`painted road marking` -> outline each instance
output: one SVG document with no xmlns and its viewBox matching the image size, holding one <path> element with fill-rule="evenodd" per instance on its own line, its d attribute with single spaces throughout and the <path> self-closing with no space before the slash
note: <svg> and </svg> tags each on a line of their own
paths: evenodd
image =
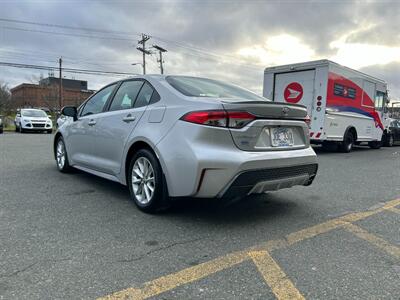
<svg viewBox="0 0 400 300">
<path fill-rule="evenodd" d="M 342 226 L 346 224 L 346 222 L 345 222 L 340 219 L 334 219 L 302 230 L 289 234 L 286 238 L 289 244 L 291 245 L 296 243 L 316 236 L 325 233 Z"/>
<path fill-rule="evenodd" d="M 400 258 L 400 248 L 396 246 L 391 244 L 385 240 L 371 233 L 356 225 L 352 224 L 348 223 L 350 224 L 346 224 L 344 228 L 348 231 L 354 234 L 358 237 L 381 249 L 389 254 L 398 258 Z"/>
<path fill-rule="evenodd" d="M 198 265 L 197 265 L 169 275 L 163 276 L 145 284 L 141 289 L 129 288 L 100 299 L 136 299 L 145 299 L 162 293 L 183 285 L 203 278 L 238 264 L 249 259 L 246 252 L 236 252 Z"/>
<path fill-rule="evenodd" d="M 336 229 L 351 225 L 351 223 L 361 220 L 386 210 L 390 210 L 400 204 L 400 199 L 396 199 L 388 202 L 384 205 L 378 208 L 369 210 L 362 212 L 351 213 L 328 221 L 287 235 L 285 239 L 281 239 L 268 241 L 258 246 L 252 247 L 244 251 L 235 252 L 192 267 L 190 267 L 169 275 L 163 276 L 148 282 L 137 288 L 129 288 L 98 299 L 100 300 L 139 299 L 144 299 L 155 296 L 168 291 L 185 284 L 201 279 L 250 259 L 254 259 L 249 255 L 255 251 L 266 251 L 269 253 L 274 250 L 283 249 L 298 242 L 305 240 Z M 379 247 L 388 253 L 388 249 L 398 257 L 398 248 L 394 249 L 389 247 L 393 245 L 391 245 L 385 241 L 385 248 Z M 359 234 L 367 238 L 375 245 L 383 241 L 377 237 L 372 238 L 371 234 L 367 235 Z M 288 300 L 293 298 L 285 298 L 281 296 L 280 300 Z M 261 257 L 256 255 L 258 260 Z"/>
<path fill-rule="evenodd" d="M 398 214 L 400 214 L 400 209 L 396 208 L 397 207 L 393 207 L 389 209 L 389 210 Z"/>
<path fill-rule="evenodd" d="M 305 299 L 290 280 L 284 272 L 267 251 L 253 251 L 248 253 L 251 258 L 264 278 L 265 281 L 271 289 L 275 295 L 277 299 L 295 299 L 300 300 Z"/>
</svg>

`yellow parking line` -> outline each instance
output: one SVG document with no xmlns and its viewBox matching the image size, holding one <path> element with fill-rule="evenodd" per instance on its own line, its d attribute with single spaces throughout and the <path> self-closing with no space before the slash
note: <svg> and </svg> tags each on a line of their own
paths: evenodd
<svg viewBox="0 0 400 300">
<path fill-rule="evenodd" d="M 390 254 L 398 258 L 400 258 L 400 248 L 387 242 L 387 241 L 371 233 L 356 225 L 352 224 L 348 223 L 350 224 L 346 224 L 344 228 L 348 231 L 354 234 L 360 238 L 367 241 L 368 242 Z"/>
<path fill-rule="evenodd" d="M 386 203 L 385 205 L 379 208 L 372 210 L 362 212 L 352 213 L 345 215 L 311 227 L 292 233 L 286 236 L 286 238 L 289 244 L 293 244 L 302 241 L 306 239 L 311 238 L 338 228 L 350 222 L 353 222 L 364 219 L 368 217 L 378 213 L 386 209 L 391 209 L 400 204 L 400 199 L 396 199 Z"/>
<path fill-rule="evenodd" d="M 335 219 L 316 225 L 290 234 L 285 237 L 290 245 L 316 236 L 330 231 L 344 225 L 346 223 L 339 219 Z"/>
<path fill-rule="evenodd" d="M 123 300 L 134 299 L 145 299 L 173 289 L 182 285 L 198 280 L 233 266 L 249 259 L 249 258 L 246 252 L 236 252 L 198 265 L 197 265 L 169 275 L 163 276 L 147 283 L 141 289 L 129 288 L 105 297 L 98 299 L 110 300 L 125 299 Z"/>
<path fill-rule="evenodd" d="M 267 251 L 253 251 L 248 253 L 251 258 L 264 278 L 264 279 L 275 295 L 277 299 L 282 300 L 301 299 L 305 299 L 302 295 L 297 289 L 291 281 Z"/>
<path fill-rule="evenodd" d="M 391 207 L 393 208 L 389 208 L 388 210 L 394 212 L 398 214 L 400 214 L 400 209 L 399 209 L 395 207 Z"/>
<path fill-rule="evenodd" d="M 129 288 L 98 299 L 118 300 L 116 299 L 145 299 L 173 289 L 177 287 L 203 278 L 238 264 L 250 258 L 248 252 L 253 253 L 251 258 L 260 262 L 261 258 L 266 258 L 265 254 L 261 255 L 257 251 L 271 251 L 285 248 L 293 244 L 319 235 L 344 226 L 348 228 L 352 222 L 361 220 L 385 210 L 391 210 L 400 204 L 400 199 L 396 199 L 388 202 L 383 206 L 379 208 L 362 212 L 353 213 L 334 219 L 328 221 L 287 235 L 286 239 L 270 240 L 258 246 L 249 248 L 245 251 L 236 252 L 212 260 L 177 272 L 172 274 L 160 277 L 146 283 L 139 288 Z M 369 233 L 365 234 L 364 231 L 354 230 L 357 235 L 361 237 L 382 249 L 398 257 L 399 256 L 398 247 L 391 245 L 385 241 Z M 290 284 L 285 281 L 281 281 L 285 284 Z M 269 261 L 267 265 L 271 265 Z"/>
</svg>

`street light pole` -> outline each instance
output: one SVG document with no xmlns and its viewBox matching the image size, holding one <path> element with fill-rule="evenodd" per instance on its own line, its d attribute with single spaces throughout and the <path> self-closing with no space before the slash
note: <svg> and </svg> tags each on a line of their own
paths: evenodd
<svg viewBox="0 0 400 300">
<path fill-rule="evenodd" d="M 63 92 L 62 75 L 62 58 L 59 58 L 59 107 L 61 111 L 63 104 Z"/>
</svg>

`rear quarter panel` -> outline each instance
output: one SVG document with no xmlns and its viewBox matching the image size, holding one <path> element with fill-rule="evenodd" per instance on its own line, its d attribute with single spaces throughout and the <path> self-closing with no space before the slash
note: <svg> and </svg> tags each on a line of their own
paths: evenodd
<svg viewBox="0 0 400 300">
<path fill-rule="evenodd" d="M 224 108 L 219 102 L 214 100 L 200 99 L 191 97 L 187 97 L 181 94 L 170 86 L 165 80 L 153 80 L 150 78 L 145 78 L 150 82 L 160 95 L 160 100 L 157 102 L 148 106 L 141 119 L 139 124 L 131 134 L 124 149 L 123 161 L 121 165 L 120 180 L 123 184 L 126 184 L 125 172 L 123 170 L 126 164 L 126 158 L 130 148 L 137 142 L 145 142 L 152 148 L 157 155 L 166 176 L 167 183 L 169 187 L 170 178 L 169 174 L 172 164 L 170 160 L 165 160 L 163 151 L 159 149 L 158 145 L 183 115 L 191 111 L 201 110 L 220 109 Z M 182 136 L 176 134 L 171 141 L 171 145 L 167 146 L 171 149 L 178 147 L 178 143 Z"/>
</svg>

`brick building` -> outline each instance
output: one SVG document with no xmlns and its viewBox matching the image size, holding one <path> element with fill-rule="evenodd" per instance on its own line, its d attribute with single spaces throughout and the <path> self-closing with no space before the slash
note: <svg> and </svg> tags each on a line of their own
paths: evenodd
<svg viewBox="0 0 400 300">
<path fill-rule="evenodd" d="M 59 107 L 59 78 L 51 77 L 42 79 L 38 84 L 23 83 L 11 89 L 12 108 L 14 109 L 28 107 L 47 108 L 51 110 L 57 110 Z M 95 92 L 87 89 L 87 81 L 83 81 L 70 79 L 63 79 L 63 106 L 72 105 L 77 106 Z"/>
</svg>

